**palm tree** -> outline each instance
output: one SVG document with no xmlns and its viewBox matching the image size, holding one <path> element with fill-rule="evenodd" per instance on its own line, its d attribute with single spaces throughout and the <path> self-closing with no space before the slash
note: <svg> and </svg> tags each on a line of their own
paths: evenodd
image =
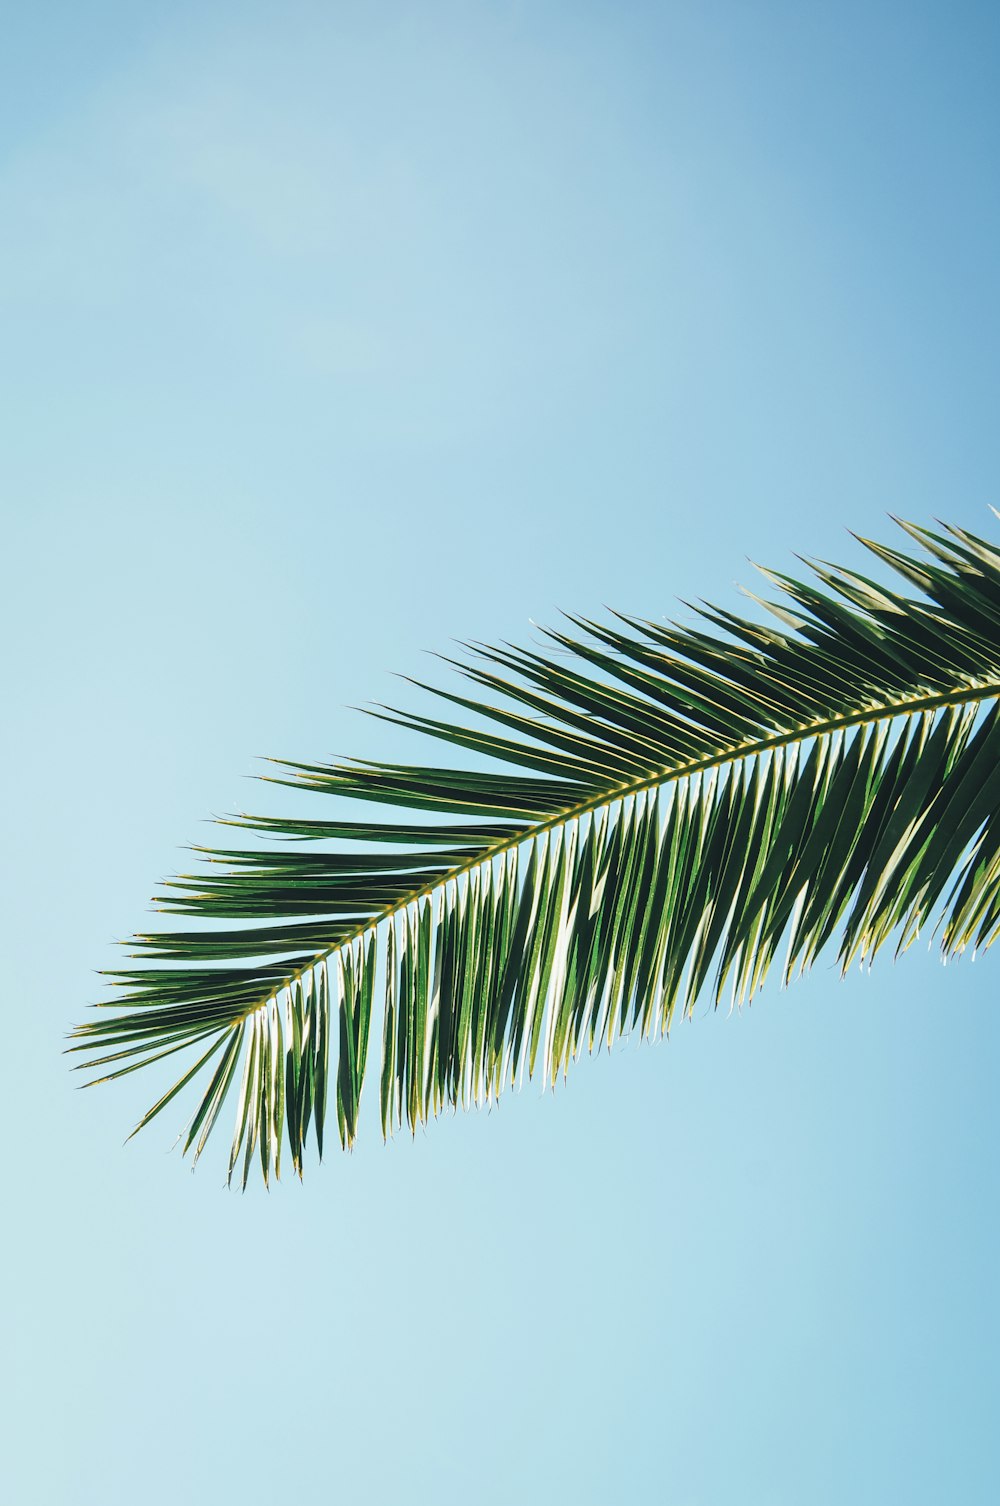
<svg viewBox="0 0 1000 1506">
<path fill-rule="evenodd" d="M 183 1139 L 197 1162 L 233 1083 L 240 1079 L 229 1169 L 245 1185 L 257 1152 L 265 1179 L 280 1172 L 283 1139 L 299 1176 L 310 1126 L 322 1155 L 326 1104 L 334 1098 L 341 1143 L 349 1148 L 356 1134 L 377 977 L 384 996 L 380 1093 L 383 1134 L 456 1105 L 489 1100 L 526 1071 L 553 1081 L 574 1055 L 630 1032 L 660 1033 L 710 985 L 716 1001 L 752 999 L 782 946 L 786 981 L 834 942 L 843 969 L 893 942 L 898 955 L 935 919 L 945 956 L 993 943 L 1000 923 L 1000 551 L 958 527 L 939 534 L 902 523 L 918 554 L 860 541 L 917 595 L 904 595 L 845 568 L 811 565 L 816 584 L 764 572 L 781 597 L 767 606 L 777 628 L 703 605 L 696 612 L 709 631 L 617 617 L 607 624 L 570 618 L 568 631 L 549 631 L 547 651 L 480 647 L 459 668 L 481 695 L 434 691 L 472 725 L 380 709 L 374 714 L 488 757 L 485 771 L 363 762 L 279 765 L 278 784 L 421 813 L 380 822 L 239 816 L 225 822 L 286 846 L 198 850 L 213 869 L 169 881 L 159 902 L 164 911 L 216 925 L 135 937 L 139 967 L 111 974 L 122 995 L 74 1033 L 85 1066 L 109 1080 L 191 1047 L 204 1049 L 140 1120 L 142 1129 L 197 1077 L 204 1087 Z"/>
</svg>

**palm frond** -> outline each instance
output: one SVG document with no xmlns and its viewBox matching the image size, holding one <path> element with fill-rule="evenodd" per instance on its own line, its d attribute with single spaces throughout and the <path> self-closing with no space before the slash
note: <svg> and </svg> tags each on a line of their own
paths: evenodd
<svg viewBox="0 0 1000 1506">
<path fill-rule="evenodd" d="M 617 617 L 548 633 L 552 651 L 479 647 L 459 667 L 473 693 L 434 692 L 449 708 L 444 719 L 380 709 L 376 714 L 497 762 L 485 770 L 360 762 L 280 765 L 278 784 L 422 813 L 419 823 L 239 816 L 227 824 L 283 841 L 276 849 L 201 849 L 206 867 L 165 885 L 161 909 L 214 926 L 135 937 L 137 968 L 113 973 L 119 995 L 73 1034 L 86 1067 L 113 1079 L 189 1047 L 203 1052 L 142 1118 L 145 1126 L 196 1077 L 206 1085 L 183 1137 L 196 1162 L 235 1084 L 238 1098 L 229 1172 L 245 1185 L 256 1154 L 265 1180 L 280 1169 L 283 1142 L 300 1177 L 310 1129 L 322 1154 L 326 1105 L 334 1101 L 341 1144 L 356 1136 L 377 989 L 382 997 L 381 1113 L 384 1134 L 454 1106 L 492 1099 L 525 1072 L 553 1081 L 575 1055 L 632 1032 L 661 1033 L 702 994 L 739 1003 L 753 998 L 781 951 L 786 981 L 835 943 L 843 968 L 893 942 L 898 953 L 935 922 L 945 955 L 991 945 L 1000 922 L 1000 551 L 957 527 L 938 534 L 901 523 L 919 554 L 860 541 L 916 595 L 902 594 L 853 571 L 818 563 L 805 583 L 765 571 L 778 592 L 769 626 L 703 604 L 697 629 Z"/>
</svg>

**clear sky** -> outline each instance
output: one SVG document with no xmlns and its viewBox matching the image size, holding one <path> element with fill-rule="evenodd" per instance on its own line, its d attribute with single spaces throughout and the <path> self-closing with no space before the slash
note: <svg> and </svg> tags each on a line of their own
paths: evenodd
<svg viewBox="0 0 1000 1506">
<path fill-rule="evenodd" d="M 998 1500 L 1000 1348 L 996 958 L 943 967 L 922 949 L 841 982 L 830 968 L 729 1018 L 704 1008 L 666 1042 L 584 1062 L 554 1096 L 533 1089 L 382 1148 L 371 1096 L 359 1148 L 273 1190 L 226 1193 L 222 1145 L 190 1176 L 166 1117 L 123 1150 L 123 1137 L 157 1091 L 152 1076 L 77 1094 L 60 1048 L 119 959 L 113 940 L 149 926 L 148 897 L 213 815 L 252 804 L 257 755 L 397 757 L 402 738 L 349 707 L 412 696 L 390 673 L 441 674 L 424 655 L 463 639 L 522 641 L 561 610 L 674 615 L 678 596 L 736 607 L 752 558 L 787 570 L 798 553 L 857 562 L 847 529 L 887 538 L 889 512 L 996 533 L 1000 390 L 1000 10 L 995 4 L 835 3 L 121 3 L 6 5 L 0 91 L 0 372 L 6 831 L 1 887 L 7 991 L 0 1496 L 16 1506 L 120 1506 L 342 1499 L 382 1503 L 630 1502 L 672 1506 L 925 1506 Z"/>
</svg>

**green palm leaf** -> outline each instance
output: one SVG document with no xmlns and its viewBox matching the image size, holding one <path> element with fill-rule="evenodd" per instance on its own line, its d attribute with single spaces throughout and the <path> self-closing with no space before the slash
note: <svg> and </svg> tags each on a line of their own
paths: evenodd
<svg viewBox="0 0 1000 1506">
<path fill-rule="evenodd" d="M 112 1079 L 189 1047 L 198 1058 L 142 1118 L 141 1129 L 197 1077 L 206 1086 L 183 1137 L 196 1162 L 229 1095 L 237 1095 L 229 1173 L 245 1185 L 256 1155 L 265 1178 L 280 1171 L 283 1142 L 299 1175 L 310 1130 L 321 1153 L 327 1104 L 335 1103 L 341 1144 L 355 1140 L 377 987 L 382 999 L 381 1108 L 383 1131 L 497 1095 L 524 1072 L 553 1081 L 575 1055 L 630 1032 L 661 1033 L 708 988 L 716 1000 L 749 1001 L 781 951 L 786 981 L 834 942 L 843 968 L 894 941 L 898 953 L 935 922 L 945 955 L 992 944 L 1000 921 L 1000 551 L 957 527 L 941 535 L 901 524 L 922 551 L 917 556 L 862 541 L 915 595 L 898 593 L 849 570 L 814 565 L 812 583 L 765 573 L 779 592 L 772 627 L 703 606 L 699 630 L 618 618 L 607 624 L 571 619 L 546 652 L 482 647 L 460 668 L 473 693 L 433 692 L 450 707 L 446 720 L 382 710 L 377 715 L 497 761 L 501 770 L 379 764 L 282 764 L 282 785 L 422 812 L 418 823 L 239 817 L 228 823 L 287 843 L 277 849 L 204 849 L 205 871 L 167 883 L 160 907 L 214 926 L 135 937 L 138 968 L 112 974 L 120 993 L 75 1034 L 84 1066 Z"/>
</svg>

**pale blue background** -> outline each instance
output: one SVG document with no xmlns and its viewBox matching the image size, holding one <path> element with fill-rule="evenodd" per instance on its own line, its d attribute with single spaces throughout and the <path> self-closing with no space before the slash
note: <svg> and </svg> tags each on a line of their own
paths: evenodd
<svg viewBox="0 0 1000 1506">
<path fill-rule="evenodd" d="M 937 514 L 996 537 L 1000 380 L 999 8 L 967 3 L 81 4 L 4 5 L 0 100 L 0 494 L 3 504 L 6 1071 L 0 1496 L 19 1506 L 299 1501 L 663 1503 L 667 1506 L 991 1503 L 999 1499 L 996 959 L 943 968 L 922 950 L 841 984 L 830 969 L 729 1019 L 703 1011 L 668 1042 L 583 1064 L 554 1098 L 534 1090 L 383 1149 L 370 1111 L 360 1149 L 268 1194 L 222 1191 L 223 1144 L 191 1175 L 169 1148 L 180 1113 L 121 1150 L 123 1136 L 157 1090 L 153 1078 L 77 1095 L 60 1047 L 118 957 L 111 941 L 148 925 L 147 897 L 211 814 L 254 803 L 255 754 L 397 756 L 402 740 L 347 706 L 412 695 L 388 673 L 438 674 L 422 654 L 463 638 L 522 640 L 561 609 L 672 614 L 677 594 L 736 604 L 752 558 L 789 569 L 793 551 L 856 561 L 846 527 L 886 538 L 890 510 L 926 523 Z"/>
</svg>

